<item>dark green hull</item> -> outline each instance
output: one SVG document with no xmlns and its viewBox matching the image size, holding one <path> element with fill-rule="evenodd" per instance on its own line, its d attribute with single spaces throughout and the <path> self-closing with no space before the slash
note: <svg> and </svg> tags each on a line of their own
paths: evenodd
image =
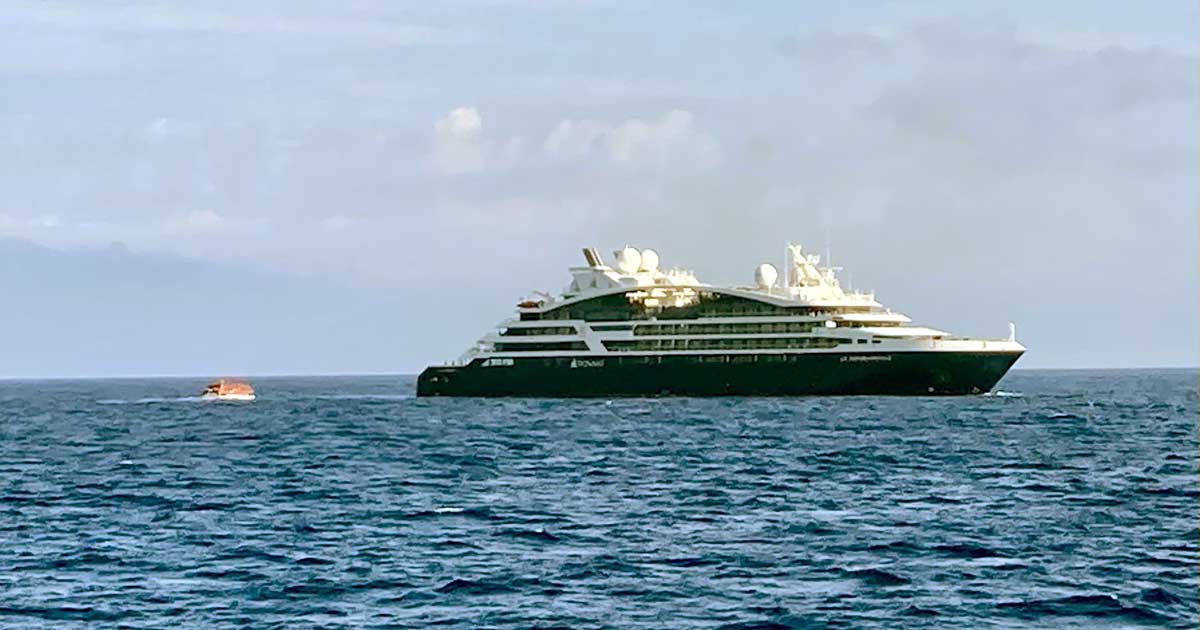
<svg viewBox="0 0 1200 630">
<path fill-rule="evenodd" d="M 418 377 L 418 396 L 614 397 L 739 395 L 744 396 L 853 395 L 962 395 L 989 392 L 1020 356 L 1021 352 L 927 352 L 865 353 L 799 353 L 783 355 L 640 356 L 557 358 L 518 357 L 508 366 L 486 366 L 480 358 L 465 366 L 429 367 Z"/>
</svg>

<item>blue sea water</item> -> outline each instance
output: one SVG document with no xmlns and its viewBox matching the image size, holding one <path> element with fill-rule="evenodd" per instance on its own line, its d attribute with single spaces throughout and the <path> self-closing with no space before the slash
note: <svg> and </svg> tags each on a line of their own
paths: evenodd
<svg viewBox="0 0 1200 630">
<path fill-rule="evenodd" d="M 261 397 L 254 403 L 213 403 L 193 399 L 204 379 L 0 382 L 0 626 L 16 628 L 341 628 L 438 626 L 456 628 L 1196 628 L 1198 569 L 1197 372 L 1185 371 L 1016 371 L 992 395 L 956 398 L 868 398 L 557 400 L 416 399 L 412 377 L 255 378 Z"/>
</svg>

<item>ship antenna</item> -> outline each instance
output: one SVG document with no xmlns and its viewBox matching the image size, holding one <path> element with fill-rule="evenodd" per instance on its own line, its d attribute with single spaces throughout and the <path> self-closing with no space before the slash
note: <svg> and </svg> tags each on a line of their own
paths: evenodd
<svg viewBox="0 0 1200 630">
<path fill-rule="evenodd" d="M 783 280 L 780 287 L 786 290 L 789 288 L 790 284 L 789 280 L 791 271 L 790 262 L 791 242 L 785 242 L 785 252 L 783 264 Z"/>
<path fill-rule="evenodd" d="M 830 231 L 828 225 L 825 228 L 825 265 L 828 269 L 833 267 L 832 261 Z"/>
</svg>

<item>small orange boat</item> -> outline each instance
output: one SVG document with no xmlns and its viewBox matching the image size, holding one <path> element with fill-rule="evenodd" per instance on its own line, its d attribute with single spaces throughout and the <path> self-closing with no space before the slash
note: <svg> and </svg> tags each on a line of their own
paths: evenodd
<svg viewBox="0 0 1200 630">
<path fill-rule="evenodd" d="M 202 392 L 201 397 L 207 399 L 230 400 L 239 400 L 246 401 L 255 399 L 256 395 L 252 387 L 247 382 L 225 379 L 221 379 L 208 385 Z"/>
</svg>

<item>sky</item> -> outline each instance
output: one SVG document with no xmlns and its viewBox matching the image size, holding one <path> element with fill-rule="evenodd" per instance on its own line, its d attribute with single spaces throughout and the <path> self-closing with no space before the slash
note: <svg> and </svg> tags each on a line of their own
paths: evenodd
<svg viewBox="0 0 1200 630">
<path fill-rule="evenodd" d="M 414 372 L 457 355 L 535 290 L 559 292 L 586 245 L 608 253 L 627 244 L 658 249 L 665 266 L 684 266 L 713 284 L 748 284 L 758 263 L 780 261 L 787 240 L 830 252 L 847 281 L 923 324 L 963 334 L 1004 337 L 1010 320 L 1029 349 L 1019 368 L 1197 366 L 1197 215 L 1197 6 L 1190 2 L 1107 3 L 922 1 L 832 3 L 618 2 L 546 0 L 416 3 L 354 1 L 128 2 L 39 0 L 7 2 L 0 21 L 0 273 L 8 299 L 0 319 L 0 377 Z"/>
</svg>

